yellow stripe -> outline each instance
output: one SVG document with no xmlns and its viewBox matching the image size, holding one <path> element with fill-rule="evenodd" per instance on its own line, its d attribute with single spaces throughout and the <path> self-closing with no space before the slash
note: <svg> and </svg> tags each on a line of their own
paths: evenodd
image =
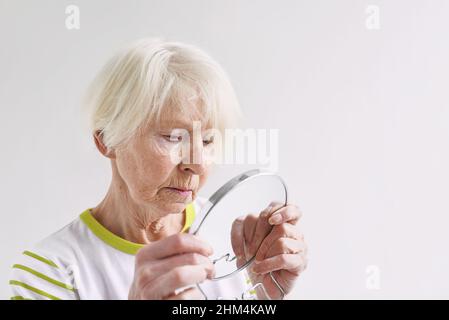
<svg viewBox="0 0 449 320">
<path fill-rule="evenodd" d="M 24 296 L 14 296 L 9 299 L 11 300 L 33 300 L 33 299 L 22 297 Z"/>
<path fill-rule="evenodd" d="M 19 264 L 15 264 L 14 266 L 13 264 L 13 268 L 20 269 L 30 273 L 36 276 L 53 284 L 65 289 L 72 291 L 74 291 L 74 289 L 73 287 L 69 285 L 56 280 L 49 277 L 37 271 L 25 266 Z"/>
<path fill-rule="evenodd" d="M 195 212 L 193 203 L 191 203 L 186 206 L 186 211 L 185 224 L 181 232 L 185 232 L 192 224 L 195 218 Z"/>
<path fill-rule="evenodd" d="M 58 268 L 58 266 L 53 262 L 47 259 L 32 252 L 28 251 L 24 251 L 23 254 L 31 257 L 49 265 L 53 267 Z"/>
<path fill-rule="evenodd" d="M 61 300 L 61 299 L 44 291 L 37 288 L 31 286 L 22 282 L 15 280 L 10 280 L 9 283 L 11 285 L 15 285 L 19 286 L 36 293 L 46 297 L 52 300 Z"/>
<path fill-rule="evenodd" d="M 99 238 L 107 244 L 119 250 L 128 254 L 134 255 L 145 245 L 143 244 L 135 243 L 122 238 L 116 235 L 107 229 L 96 220 L 91 213 L 91 209 L 86 209 L 80 216 L 80 218 L 93 233 Z M 186 212 L 185 223 L 183 228 L 181 232 L 183 232 L 189 228 L 193 222 L 195 215 L 193 203 L 191 203 L 186 206 Z"/>
<path fill-rule="evenodd" d="M 96 220 L 91 213 L 89 208 L 80 215 L 80 218 L 93 233 L 99 238 L 109 245 L 120 251 L 124 252 L 128 254 L 135 255 L 139 249 L 140 249 L 145 245 L 132 242 L 124 239 L 114 234 L 107 229 Z"/>
</svg>

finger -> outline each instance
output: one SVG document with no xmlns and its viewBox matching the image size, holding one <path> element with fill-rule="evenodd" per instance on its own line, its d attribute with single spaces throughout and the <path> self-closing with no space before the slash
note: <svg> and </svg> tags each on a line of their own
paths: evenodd
<svg viewBox="0 0 449 320">
<path fill-rule="evenodd" d="M 168 300 L 205 300 L 205 296 L 195 287 L 191 287 L 177 294 L 172 295 L 166 298 Z"/>
<path fill-rule="evenodd" d="M 139 282 L 142 287 L 146 285 L 149 282 L 163 274 L 168 270 L 185 265 L 208 265 L 208 271 L 213 277 L 215 272 L 214 266 L 211 260 L 207 257 L 197 253 L 189 253 L 177 255 L 159 260 L 148 262 L 140 265 L 138 271 L 137 277 Z"/>
<path fill-rule="evenodd" d="M 271 213 L 276 211 L 285 206 L 285 204 L 280 202 L 274 201 L 273 201 L 261 212 L 261 216 L 269 216 Z"/>
<path fill-rule="evenodd" d="M 237 258 L 237 259 L 241 259 L 245 257 L 244 250 L 244 232 L 243 228 L 244 216 L 240 216 L 242 217 L 239 217 L 233 222 L 231 230 L 231 242 L 234 253 Z"/>
<path fill-rule="evenodd" d="M 287 238 L 283 237 L 276 240 L 272 245 L 266 254 L 262 261 L 265 259 L 276 256 L 282 254 L 298 254 L 305 255 L 306 247 L 307 249 L 305 242 L 297 239 Z M 260 261 L 256 260 L 256 263 L 260 263 Z"/>
<path fill-rule="evenodd" d="M 282 254 L 272 257 L 268 258 L 257 264 L 254 264 L 252 268 L 252 272 L 256 274 L 264 274 L 275 271 L 280 270 L 286 270 L 292 272 L 299 272 L 305 268 L 306 260 L 305 258 L 298 254 Z"/>
<path fill-rule="evenodd" d="M 255 257 L 256 261 L 260 261 L 264 259 L 268 251 L 276 240 L 280 238 L 291 238 L 299 240 L 301 239 L 301 235 L 297 227 L 288 223 L 283 224 L 274 226 L 269 234 L 265 237 L 260 246 L 257 252 Z"/>
<path fill-rule="evenodd" d="M 189 253 L 198 253 L 207 256 L 211 255 L 213 252 L 212 247 L 206 242 L 202 240 L 197 236 L 191 234 L 182 233 L 176 234 L 154 242 L 145 246 L 139 250 L 136 256 L 136 264 L 141 264 L 148 260 L 153 260 L 168 257 L 176 254 Z"/>
<path fill-rule="evenodd" d="M 256 252 L 263 240 L 269 233 L 273 227 L 268 223 L 268 219 L 269 215 L 265 211 L 260 214 L 257 221 L 253 237 L 249 245 L 248 251 L 250 256 L 254 256 Z M 270 209 L 271 211 L 271 206 Z"/>
<path fill-rule="evenodd" d="M 269 223 L 273 225 L 278 225 L 287 222 L 294 224 L 301 218 L 302 214 L 298 207 L 296 205 L 288 204 L 289 205 L 283 207 L 276 211 L 272 213 L 269 219 Z"/>
<path fill-rule="evenodd" d="M 249 247 L 248 247 L 251 242 L 253 238 L 254 233 L 258 218 L 259 217 L 255 214 L 250 214 L 245 217 L 243 224 L 244 236 L 244 241 L 245 245 L 244 247 L 246 259 L 252 257 L 248 251 Z"/>
<path fill-rule="evenodd" d="M 204 281 L 209 275 L 207 269 L 208 265 L 198 265 L 192 266 L 181 266 L 173 269 L 164 274 L 150 282 L 143 290 L 150 296 L 156 292 L 159 298 L 163 298 L 171 295 L 176 289 L 196 284 Z"/>
</svg>

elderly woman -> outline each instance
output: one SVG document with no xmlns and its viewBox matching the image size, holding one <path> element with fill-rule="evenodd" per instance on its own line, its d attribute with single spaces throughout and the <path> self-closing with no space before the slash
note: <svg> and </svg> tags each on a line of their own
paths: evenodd
<svg viewBox="0 0 449 320">
<path fill-rule="evenodd" d="M 87 101 L 90 106 L 93 138 L 100 153 L 111 161 L 112 180 L 104 199 L 97 205 L 82 212 L 79 217 L 22 254 L 13 268 L 10 283 L 14 299 L 200 299 L 205 298 L 195 285 L 214 276 L 214 267 L 209 258 L 213 249 L 203 240 L 187 232 L 202 208 L 197 193 L 207 180 L 211 164 L 207 159 L 214 142 L 213 136 L 205 135 L 213 128 L 221 132 L 230 125 L 239 113 L 238 104 L 226 74 L 218 64 L 198 48 L 184 44 L 153 39 L 144 39 L 134 43 L 114 56 L 94 80 L 89 92 Z M 296 279 L 305 267 L 305 244 L 295 225 L 301 214 L 295 205 L 281 206 L 274 203 L 259 215 L 249 215 L 236 220 L 233 225 L 232 242 L 239 265 L 256 255 L 256 262 L 250 270 L 250 276 L 263 283 L 271 299 L 283 298 L 283 294 L 269 275 L 270 271 L 285 293 L 290 292 Z M 185 136 L 178 132 L 188 132 L 190 152 L 201 155 L 198 161 L 188 161 L 188 156 L 173 157 Z M 192 123 L 201 123 L 201 130 L 195 134 Z"/>
</svg>

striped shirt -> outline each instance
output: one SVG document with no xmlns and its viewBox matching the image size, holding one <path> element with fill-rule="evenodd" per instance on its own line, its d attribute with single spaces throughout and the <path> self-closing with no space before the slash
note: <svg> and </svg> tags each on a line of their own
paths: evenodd
<svg viewBox="0 0 449 320">
<path fill-rule="evenodd" d="M 131 242 L 117 236 L 101 225 L 92 215 L 89 208 L 78 217 L 63 228 L 42 240 L 32 248 L 24 251 L 12 268 L 9 284 L 12 291 L 11 299 L 16 300 L 40 299 L 51 300 L 72 300 L 77 299 L 86 300 L 118 300 L 127 299 L 134 275 L 135 254 L 144 245 Z M 196 216 L 195 212 L 200 212 L 202 199 L 198 198 L 186 206 L 185 215 L 185 224 L 181 232 L 186 232 L 194 222 Z M 208 290 L 216 295 L 220 295 L 220 285 L 216 282 L 211 282 L 202 288 L 206 294 Z M 248 279 L 243 278 L 238 280 L 238 286 L 244 288 L 249 284 Z M 199 221 L 198 216 L 195 223 Z"/>
</svg>

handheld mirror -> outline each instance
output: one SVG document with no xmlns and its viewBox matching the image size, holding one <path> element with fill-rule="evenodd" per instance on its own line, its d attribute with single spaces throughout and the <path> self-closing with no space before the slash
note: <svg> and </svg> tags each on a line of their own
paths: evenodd
<svg viewBox="0 0 449 320">
<path fill-rule="evenodd" d="M 236 257 L 231 240 L 231 233 L 234 221 L 239 217 L 251 214 L 258 215 L 273 202 L 279 203 L 283 206 L 287 204 L 287 188 L 281 177 L 271 172 L 255 169 L 243 173 L 235 177 L 226 183 L 214 193 L 202 207 L 198 219 L 190 229 L 190 233 L 198 235 L 212 246 L 214 252 L 210 259 L 214 262 L 216 274 L 214 278 L 199 286 L 202 293 L 209 299 L 243 299 L 248 296 L 259 287 L 259 292 L 264 292 L 263 285 L 250 280 L 246 271 L 255 258 L 255 254 L 247 257 L 238 266 Z M 210 286 L 210 282 L 220 282 L 224 284 L 233 282 L 231 286 L 221 285 L 222 289 L 228 287 L 228 289 L 219 291 L 210 289 L 218 286 Z M 284 293 L 272 274 L 270 275 L 282 294 Z M 236 283 L 243 283 L 247 285 L 236 287 Z M 260 299 L 261 294 L 259 293 L 256 299 Z"/>
</svg>

